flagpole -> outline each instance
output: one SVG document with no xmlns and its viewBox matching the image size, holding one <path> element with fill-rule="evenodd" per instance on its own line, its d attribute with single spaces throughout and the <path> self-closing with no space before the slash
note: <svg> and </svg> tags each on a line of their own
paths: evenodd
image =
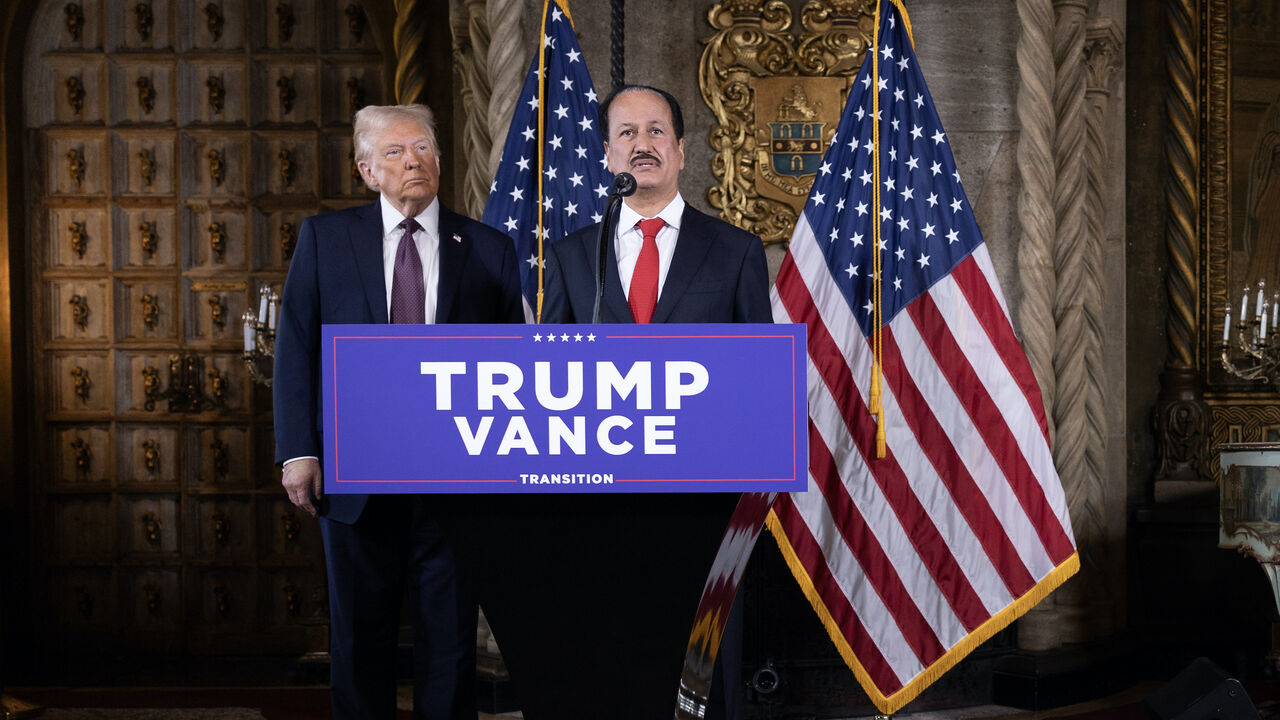
<svg viewBox="0 0 1280 720">
<path fill-rule="evenodd" d="M 538 264 L 537 270 L 538 284 L 535 313 L 535 323 L 540 323 L 544 292 L 543 268 L 544 264 L 544 236 L 543 209 L 544 205 L 543 188 L 543 165 L 545 117 L 545 94 L 547 73 L 546 58 L 546 24 L 550 0 L 544 0 L 539 29 L 539 49 L 538 78 L 538 106 L 537 149 L 536 156 L 537 166 L 537 236 L 538 250 L 537 254 Z"/>
<path fill-rule="evenodd" d="M 871 77 L 873 114 L 872 118 L 873 168 L 873 212 L 877 215 L 872 219 L 873 235 L 872 255 L 873 259 L 873 359 L 869 395 L 869 411 L 876 420 L 876 459 L 883 459 L 887 453 L 884 415 L 881 402 L 882 336 L 883 309 L 882 304 L 882 270 L 881 227 L 883 220 L 878 217 L 882 204 L 880 196 L 880 133 L 879 74 L 878 70 L 880 11 L 881 4 L 877 3 L 874 18 Z"/>
</svg>

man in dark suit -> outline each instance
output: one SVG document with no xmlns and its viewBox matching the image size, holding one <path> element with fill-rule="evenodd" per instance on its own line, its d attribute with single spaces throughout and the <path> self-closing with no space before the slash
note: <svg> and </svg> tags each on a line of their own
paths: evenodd
<svg viewBox="0 0 1280 720">
<path fill-rule="evenodd" d="M 523 497 L 515 522 L 503 525 L 527 556 L 555 559 L 540 564 L 536 586 L 509 600 L 510 607 L 484 605 L 529 720 L 577 718 L 665 718 L 673 714 L 684 656 L 702 589 L 738 494 Z M 684 164 L 683 122 L 678 103 L 669 93 L 649 87 L 631 86 L 615 90 L 600 106 L 600 125 L 605 131 L 608 168 L 614 173 L 626 171 L 635 176 L 638 190 L 623 202 L 608 249 L 602 323 L 658 322 L 681 323 L 771 322 L 767 268 L 761 239 L 685 205 L 677 181 Z M 594 304 L 599 224 L 569 235 L 550 246 L 547 258 L 542 323 L 590 323 Z M 713 693 L 713 711 L 723 699 L 729 716 L 736 714 L 738 650 L 723 651 L 725 681 Z M 494 568 L 501 574 L 519 574 L 523 556 L 512 554 L 509 567 Z M 740 623 L 731 622 L 730 639 L 740 643 Z"/>
<path fill-rule="evenodd" d="M 427 496 L 322 495 L 320 325 L 343 323 L 521 323 L 523 317 L 517 262 L 511 242 L 498 232 L 443 208 L 438 200 L 439 154 L 431 111 L 421 104 L 363 108 L 354 119 L 354 139 L 356 163 L 368 187 L 380 191 L 380 200 L 369 205 L 316 215 L 303 221 L 285 285 L 275 352 L 274 391 L 276 462 L 283 464 L 283 484 L 293 504 L 320 518 L 329 585 L 331 637 L 331 698 L 335 718 L 394 718 L 396 709 L 396 648 L 402 601 L 407 588 L 414 627 L 415 664 L 414 703 L 415 718 L 475 718 L 476 606 L 470 584 L 459 578 L 452 553 L 433 516 Z"/>
</svg>

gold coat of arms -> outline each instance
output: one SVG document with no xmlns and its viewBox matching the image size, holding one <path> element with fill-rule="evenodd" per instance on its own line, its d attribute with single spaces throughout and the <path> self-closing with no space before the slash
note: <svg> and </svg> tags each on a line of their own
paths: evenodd
<svg viewBox="0 0 1280 720">
<path fill-rule="evenodd" d="M 711 132 L 710 144 L 715 153 L 712 170 L 719 184 L 708 191 L 709 202 L 725 220 L 760 236 L 766 244 L 787 241 L 836 128 L 852 82 L 872 37 L 875 0 L 810 0 L 802 7 L 800 33 L 792 33 L 792 9 L 782 0 L 726 0 L 712 7 L 707 18 L 717 32 L 707 40 L 700 64 L 700 86 L 703 97 L 720 125 Z"/>
</svg>

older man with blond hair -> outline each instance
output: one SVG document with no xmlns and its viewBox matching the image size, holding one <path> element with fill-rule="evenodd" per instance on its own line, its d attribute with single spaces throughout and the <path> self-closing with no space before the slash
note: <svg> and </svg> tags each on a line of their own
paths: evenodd
<svg viewBox="0 0 1280 720">
<path fill-rule="evenodd" d="M 497 231 L 445 209 L 439 202 L 440 155 L 431 110 L 423 105 L 367 106 L 356 114 L 354 125 L 355 158 L 362 178 L 380 197 L 371 204 L 319 214 L 303 221 L 285 285 L 276 347 L 274 383 L 276 462 L 283 466 L 282 484 L 294 505 L 319 518 L 328 574 L 331 638 L 331 695 L 334 718 L 394 718 L 396 711 L 396 650 L 402 601 L 407 590 L 414 630 L 414 718 L 475 718 L 475 605 L 473 590 L 459 578 L 452 552 L 436 523 L 430 496 L 323 495 L 320 338 L 322 324 L 425 323 L 521 323 L 523 316 L 517 261 L 511 241 Z"/>
</svg>

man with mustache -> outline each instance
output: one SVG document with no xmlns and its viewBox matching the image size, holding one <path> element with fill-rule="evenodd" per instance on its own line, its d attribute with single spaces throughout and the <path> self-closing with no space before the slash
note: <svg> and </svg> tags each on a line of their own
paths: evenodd
<svg viewBox="0 0 1280 720">
<path fill-rule="evenodd" d="M 575 718 L 661 718 L 673 715 L 680 674 L 701 590 L 738 497 L 737 493 L 521 497 L 523 515 L 507 526 L 511 544 L 531 556 L 557 559 L 539 564 L 537 588 L 506 599 L 512 607 L 484 606 L 529 720 Z M 667 92 L 642 85 L 617 88 L 599 107 L 609 171 L 634 174 L 638 190 L 623 202 L 608 244 L 602 323 L 771 323 L 767 267 L 761 239 L 686 205 L 677 185 L 684 162 L 683 121 L 678 102 Z M 542 323 L 591 323 L 596 287 L 599 224 L 579 230 L 549 246 Z M 722 651 L 724 682 L 712 689 L 714 714 L 719 696 L 727 696 L 730 717 L 740 686 L 735 650 Z M 521 562 L 513 552 L 507 572 L 519 574 Z M 732 621 L 728 638 L 741 641 Z"/>
<path fill-rule="evenodd" d="M 381 193 L 372 204 L 320 214 L 303 220 L 285 284 L 275 351 L 274 412 L 277 463 L 283 464 L 283 484 L 293 504 L 320 519 L 329 586 L 331 697 L 334 718 L 394 718 L 396 714 L 396 652 L 402 603 L 407 589 L 414 628 L 414 717 L 444 720 L 476 719 L 476 603 L 470 586 L 458 577 L 453 556 L 437 522 L 441 504 L 429 496 L 322 494 L 321 324 L 523 323 L 522 298 L 514 247 L 504 234 L 443 208 L 438 199 L 440 165 L 432 112 L 424 105 L 366 106 L 355 115 L 353 140 L 357 165 L 368 187 Z"/>
</svg>

